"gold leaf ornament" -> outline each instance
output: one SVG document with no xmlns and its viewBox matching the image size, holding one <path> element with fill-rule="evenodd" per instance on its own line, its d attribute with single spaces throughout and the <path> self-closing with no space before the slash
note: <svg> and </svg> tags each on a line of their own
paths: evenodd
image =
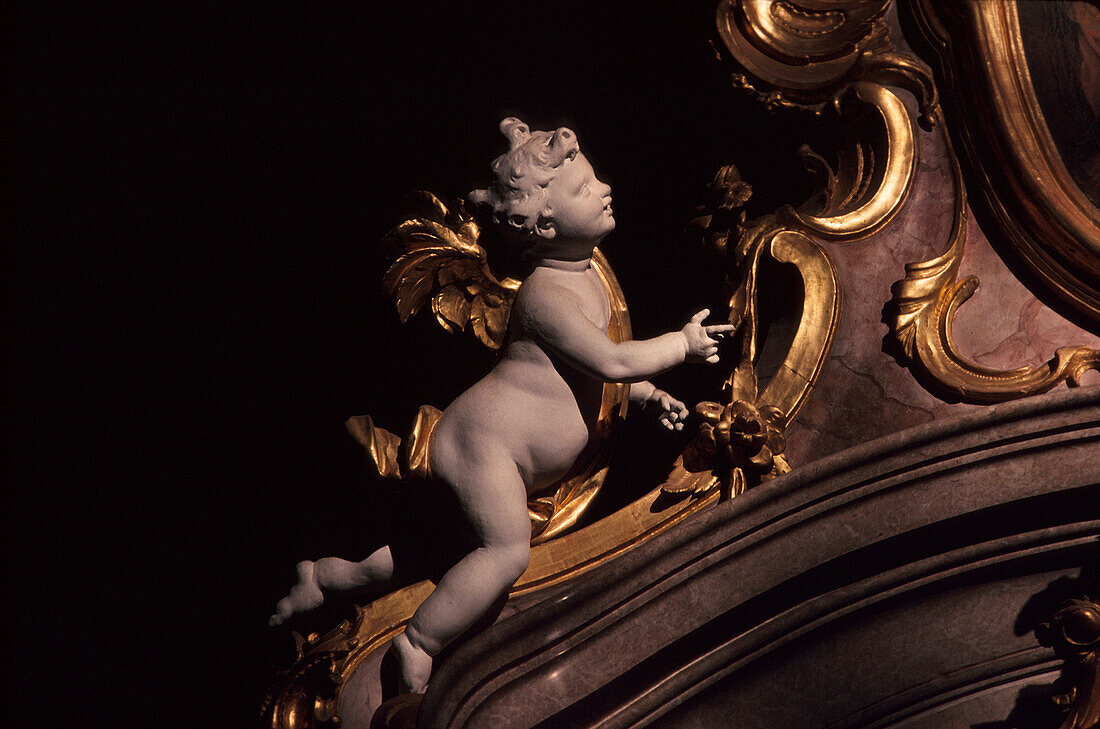
<svg viewBox="0 0 1100 729">
<path fill-rule="evenodd" d="M 489 268 L 486 250 L 479 244 L 480 228 L 460 201 L 450 210 L 435 196 L 427 192 L 418 192 L 416 200 L 421 216 L 406 220 L 390 231 L 383 242 L 397 247 L 401 252 L 384 276 L 383 288 L 393 298 L 402 324 L 429 302 L 439 325 L 449 333 L 470 328 L 479 341 L 492 350 L 500 349 L 504 342 L 510 309 L 520 282 L 511 278 L 498 279 Z"/>
<path fill-rule="evenodd" d="M 1045 392 L 1064 382 L 1070 386 L 1077 386 L 1088 371 L 1100 371 L 1100 351 L 1086 346 L 1059 347 L 1046 363 L 1003 370 L 986 367 L 970 360 L 961 353 L 954 336 L 954 321 L 959 308 L 975 294 L 979 281 L 973 274 L 958 278 L 967 238 L 967 215 L 965 190 L 959 165 L 948 138 L 947 143 L 954 187 L 953 218 L 948 247 L 943 253 L 928 260 L 906 264 L 904 278 L 894 284 L 889 322 L 908 367 L 923 376 L 929 383 L 964 402 L 985 404 L 1005 401 Z"/>
</svg>

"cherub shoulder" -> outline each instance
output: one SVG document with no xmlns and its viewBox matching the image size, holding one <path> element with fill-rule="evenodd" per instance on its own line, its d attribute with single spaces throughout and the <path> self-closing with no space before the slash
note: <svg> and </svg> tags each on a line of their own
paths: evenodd
<svg viewBox="0 0 1100 729">
<path fill-rule="evenodd" d="M 521 323 L 529 326 L 543 320 L 577 316 L 582 308 L 583 302 L 579 293 L 565 284 L 550 272 L 544 272 L 537 269 L 525 278 L 517 293 L 513 306 L 513 316 L 518 317 Z"/>
</svg>

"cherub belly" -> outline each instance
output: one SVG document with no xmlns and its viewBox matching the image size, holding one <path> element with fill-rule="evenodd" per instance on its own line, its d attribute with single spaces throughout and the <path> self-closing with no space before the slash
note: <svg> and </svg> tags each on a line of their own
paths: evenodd
<svg viewBox="0 0 1100 729">
<path fill-rule="evenodd" d="M 471 463 L 502 458 L 515 464 L 529 492 L 541 489 L 563 476 L 583 450 L 588 441 L 589 431 L 573 393 L 563 380 L 552 371 L 534 380 L 525 378 L 527 382 L 536 382 L 537 386 L 518 387 L 495 371 L 460 396 L 445 410 L 433 433 L 432 468 L 435 474 L 448 481 L 448 474 L 464 468 Z"/>
</svg>

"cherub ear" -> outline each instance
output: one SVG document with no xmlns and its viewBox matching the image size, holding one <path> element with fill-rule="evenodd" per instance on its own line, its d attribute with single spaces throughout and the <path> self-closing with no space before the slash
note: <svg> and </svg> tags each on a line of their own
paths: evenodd
<svg viewBox="0 0 1100 729">
<path fill-rule="evenodd" d="M 545 215 L 540 215 L 537 220 L 536 224 L 534 228 L 534 233 L 545 240 L 551 240 L 555 238 L 557 233 L 556 227 L 552 218 Z"/>
</svg>

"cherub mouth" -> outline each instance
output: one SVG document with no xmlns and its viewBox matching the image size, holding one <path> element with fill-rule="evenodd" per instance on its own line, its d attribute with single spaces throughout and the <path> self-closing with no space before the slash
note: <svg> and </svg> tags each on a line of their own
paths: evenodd
<svg viewBox="0 0 1100 729">
<path fill-rule="evenodd" d="M 604 208 L 603 207 L 604 212 L 608 213 L 612 213 L 612 202 L 611 198 L 607 198 Z"/>
</svg>

